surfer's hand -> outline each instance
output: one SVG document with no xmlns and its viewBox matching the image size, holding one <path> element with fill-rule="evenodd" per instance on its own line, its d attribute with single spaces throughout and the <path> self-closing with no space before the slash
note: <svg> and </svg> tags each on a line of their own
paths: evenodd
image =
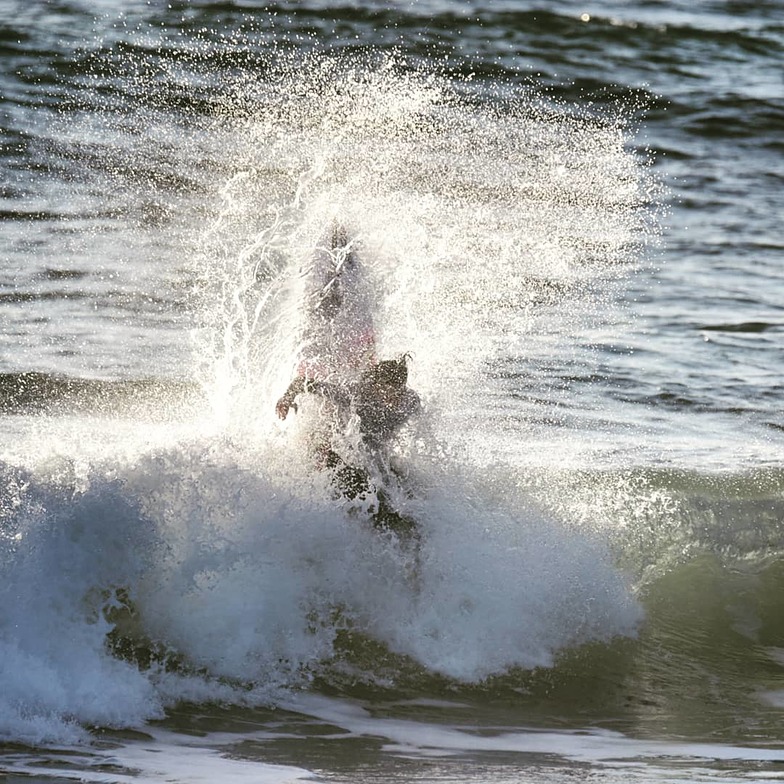
<svg viewBox="0 0 784 784">
<path fill-rule="evenodd" d="M 288 395 L 284 395 L 277 401 L 276 408 L 276 414 L 281 420 L 285 420 L 292 405 L 293 401 Z"/>
<path fill-rule="evenodd" d="M 294 379 L 291 383 L 283 396 L 278 401 L 276 405 L 276 411 L 277 415 L 280 419 L 285 420 L 291 407 L 296 412 L 297 408 L 295 402 L 297 395 L 304 391 L 306 383 L 305 378 L 300 376 Z"/>
</svg>

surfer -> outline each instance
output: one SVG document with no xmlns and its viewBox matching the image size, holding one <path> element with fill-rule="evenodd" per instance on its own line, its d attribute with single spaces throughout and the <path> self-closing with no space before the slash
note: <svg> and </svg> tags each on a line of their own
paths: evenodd
<svg viewBox="0 0 784 784">
<path fill-rule="evenodd" d="M 346 498 L 377 501 L 371 519 L 374 525 L 406 535 L 417 533 L 414 522 L 397 513 L 389 500 L 390 483 L 399 483 L 399 478 L 390 465 L 390 445 L 399 430 L 420 408 L 419 396 L 408 387 L 407 355 L 396 359 L 377 361 L 371 285 L 358 253 L 358 240 L 338 221 L 332 221 L 303 267 L 302 330 L 295 377 L 276 405 L 277 416 L 284 420 L 292 408 L 296 411 L 299 396 L 319 398 L 322 403 L 309 434 L 310 452 L 316 469 L 330 471 L 337 491 Z M 356 434 L 358 442 L 350 443 Z"/>
<path fill-rule="evenodd" d="M 276 405 L 278 418 L 285 419 L 292 408 L 296 409 L 296 400 L 300 394 L 312 394 L 320 396 L 332 404 L 338 428 L 345 430 L 352 416 L 357 416 L 362 445 L 373 463 L 387 473 L 390 444 L 400 430 L 421 408 L 420 397 L 408 385 L 407 354 L 397 359 L 380 361 L 369 366 L 355 383 L 342 384 L 319 380 L 301 375 L 294 379 Z M 332 469 L 339 491 L 348 498 L 364 497 L 373 487 L 369 473 L 365 468 L 347 463 L 333 448 L 330 442 L 322 442 L 316 446 L 316 462 L 319 468 Z M 391 507 L 386 493 L 381 488 L 375 487 L 379 505 L 373 520 L 377 526 L 394 529 L 399 533 L 411 534 L 415 525 L 413 521 L 400 515 Z"/>
</svg>

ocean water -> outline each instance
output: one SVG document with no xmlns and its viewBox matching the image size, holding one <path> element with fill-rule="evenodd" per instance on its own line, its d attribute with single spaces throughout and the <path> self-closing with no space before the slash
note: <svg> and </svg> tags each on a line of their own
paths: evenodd
<svg viewBox="0 0 784 784">
<path fill-rule="evenodd" d="M 767 2 L 348 2 L 0 1 L 0 221 L 0 779 L 10 782 L 390 781 L 467 782 L 738 782 L 784 778 L 784 321 L 781 222 L 784 173 L 784 3 Z M 277 420 L 274 405 L 293 375 L 303 322 L 301 267 L 334 219 L 349 227 L 371 282 L 379 354 L 411 353 L 410 382 L 423 400 L 423 413 L 395 446 L 410 491 L 395 502 L 420 525 L 418 549 L 378 532 L 309 465 L 306 415 Z"/>
</svg>

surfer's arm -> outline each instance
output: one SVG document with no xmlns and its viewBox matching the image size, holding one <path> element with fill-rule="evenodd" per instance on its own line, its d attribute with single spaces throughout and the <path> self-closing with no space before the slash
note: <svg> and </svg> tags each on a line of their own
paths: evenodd
<svg viewBox="0 0 784 784">
<path fill-rule="evenodd" d="M 303 392 L 316 394 L 328 398 L 339 405 L 348 405 L 349 399 L 345 392 L 337 385 L 327 382 L 310 379 L 299 376 L 293 380 L 284 394 L 276 403 L 276 412 L 279 418 L 285 420 L 289 411 L 293 407 L 296 412 L 295 398 Z"/>
</svg>

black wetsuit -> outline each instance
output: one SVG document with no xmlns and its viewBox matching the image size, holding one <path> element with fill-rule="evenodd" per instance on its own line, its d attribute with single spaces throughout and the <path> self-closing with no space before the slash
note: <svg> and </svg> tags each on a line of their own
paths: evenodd
<svg viewBox="0 0 784 784">
<path fill-rule="evenodd" d="M 301 391 L 317 394 L 331 401 L 336 407 L 340 418 L 347 421 L 352 412 L 358 416 L 360 431 L 364 445 L 379 468 L 387 470 L 387 447 L 390 441 L 408 420 L 420 411 L 421 403 L 418 394 L 407 387 L 400 394 L 394 405 L 388 405 L 373 384 L 361 381 L 353 385 L 345 386 L 319 381 L 312 380 L 303 382 Z M 335 483 L 343 496 L 352 499 L 363 497 L 374 489 L 378 504 L 372 519 L 376 527 L 392 530 L 407 537 L 417 537 L 416 522 L 396 511 L 383 488 L 374 485 L 369 472 L 366 468 L 347 463 L 329 446 L 323 456 L 325 466 L 334 471 Z"/>
<path fill-rule="evenodd" d="M 302 391 L 318 394 L 331 401 L 337 407 L 340 417 L 347 419 L 352 410 L 357 414 L 363 442 L 370 452 L 376 454 L 383 451 L 387 444 L 410 418 L 421 409 L 420 397 L 413 390 L 406 388 L 402 393 L 398 402 L 394 406 L 386 404 L 376 392 L 373 385 L 361 382 L 344 387 L 330 382 L 314 381 L 305 381 Z"/>
</svg>

